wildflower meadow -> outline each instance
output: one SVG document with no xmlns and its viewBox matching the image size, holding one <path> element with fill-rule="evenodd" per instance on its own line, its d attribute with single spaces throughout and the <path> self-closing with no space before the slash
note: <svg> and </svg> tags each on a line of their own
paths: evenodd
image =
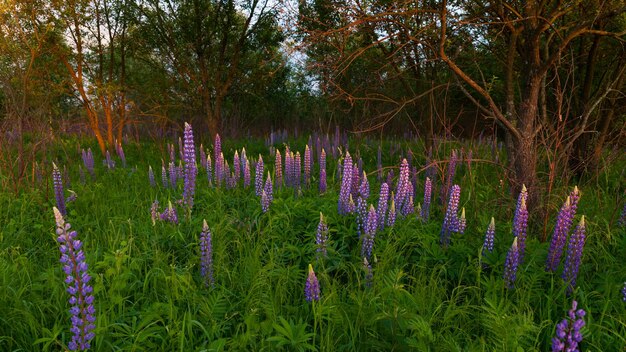
<svg viewBox="0 0 626 352">
<path fill-rule="evenodd" d="M 158 141 L 130 141 L 99 157 L 92 140 L 67 136 L 41 156 L 33 173 L 33 186 L 16 193 L 6 188 L 0 194 L 0 350 L 7 351 L 497 351 L 622 351 L 626 346 L 626 222 L 623 157 L 597 177 L 577 185 L 557 183 L 541 204 L 531 203 L 532 191 L 523 186 L 516 195 L 505 174 L 506 156 L 494 140 L 441 140 L 430 149 L 415 135 L 380 138 L 352 135 L 338 129 L 334 133 L 274 131 L 263 138 L 198 138 L 188 122 L 178 135 Z"/>
</svg>

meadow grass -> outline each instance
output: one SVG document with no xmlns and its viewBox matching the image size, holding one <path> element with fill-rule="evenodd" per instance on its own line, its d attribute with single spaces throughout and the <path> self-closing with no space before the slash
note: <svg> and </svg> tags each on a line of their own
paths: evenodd
<svg viewBox="0 0 626 352">
<path fill-rule="evenodd" d="M 515 204 L 506 186 L 502 188 L 499 181 L 506 179 L 502 167 L 492 162 L 489 146 L 473 145 L 473 166 L 461 163 L 454 182 L 461 185 L 461 206 L 466 207 L 468 224 L 464 235 L 455 234 L 448 249 L 438 244 L 444 210 L 438 198 L 441 184 L 437 178 L 430 220 L 425 223 L 412 214 L 376 235 L 373 256 L 373 285 L 368 288 L 353 215 L 343 216 L 337 214 L 339 186 L 334 158 L 328 157 L 328 193 L 317 193 L 317 162 L 311 188 L 298 193 L 287 187 L 275 191 L 270 211 L 262 213 L 259 198 L 254 195 L 254 187 L 229 189 L 210 187 L 203 169 L 199 169 L 195 201 L 191 219 L 180 212 L 180 225 L 161 222 L 152 225 L 149 208 L 156 198 L 161 205 L 181 199 L 182 182 L 177 189 L 163 188 L 160 183 L 161 158 L 167 159 L 165 146 L 153 143 L 126 145 L 128 167 L 106 170 L 97 156 L 95 180 L 79 183 L 77 140 L 64 141 L 42 158 L 69 167 L 72 185 L 79 198 L 68 206 L 68 220 L 83 242 L 94 289 L 97 327 L 92 349 L 98 351 L 308 351 L 548 351 L 557 321 L 561 320 L 575 298 L 587 312 L 582 349 L 593 351 L 617 351 L 626 348 L 626 303 L 619 292 L 625 280 L 626 229 L 615 226 L 623 196 L 623 159 L 598 177 L 580 185 L 582 196 L 575 221 L 585 214 L 588 236 L 576 291 L 569 297 L 559 273 L 547 273 L 543 270 L 549 244 L 539 242 L 543 225 L 531 217 L 525 262 L 520 266 L 515 290 L 506 290 L 502 276 L 506 253 L 512 243 L 511 222 Z M 0 194 L 0 351 L 56 351 L 65 349 L 71 337 L 67 297 L 54 227 L 51 175 L 44 175 L 44 184 L 15 194 L 7 190 Z M 199 235 L 205 218 L 212 232 L 215 286 L 206 288 L 200 275 Z M 376 140 L 351 141 L 350 152 L 361 156 L 371 184 L 370 203 L 377 204 L 379 183 L 376 179 Z M 415 166 L 425 163 L 424 147 L 406 142 L 384 141 L 383 165 L 397 174 L 401 148 L 412 148 Z M 267 169 L 273 170 L 273 157 L 261 141 L 225 141 L 222 148 L 230 161 L 235 150 L 245 146 L 250 159 L 262 152 Z M 321 211 L 330 229 L 328 257 L 316 259 L 315 234 Z M 305 302 L 304 286 L 309 262 L 313 265 L 321 286 L 321 301 Z M 573 185 L 558 185 L 548 202 L 553 213 L 547 230 L 551 236 L 557 211 Z M 495 252 L 484 256 L 481 252 L 484 234 L 492 215 L 496 220 Z M 469 144 L 451 143 L 441 145 L 436 156 L 445 161 L 451 149 Z M 415 203 L 422 201 L 424 171 L 419 171 Z M 147 181 L 148 164 L 154 168 L 157 184 L 153 189 Z M 304 151 L 304 139 L 292 142 L 290 149 Z M 439 173 L 445 175 L 445 163 L 441 163 Z"/>
</svg>

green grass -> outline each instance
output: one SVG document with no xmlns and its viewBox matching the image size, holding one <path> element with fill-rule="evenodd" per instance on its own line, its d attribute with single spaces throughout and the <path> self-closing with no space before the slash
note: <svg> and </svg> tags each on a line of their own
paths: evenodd
<svg viewBox="0 0 626 352">
<path fill-rule="evenodd" d="M 614 225 L 625 186 L 619 181 L 622 161 L 591 182 L 579 185 L 582 192 L 576 223 L 582 214 L 586 215 L 588 236 L 576 291 L 568 298 L 560 273 L 552 274 L 543 271 L 548 245 L 538 241 L 544 226 L 536 219 L 531 220 L 525 263 L 520 267 L 515 290 L 505 290 L 502 274 L 506 253 L 512 242 L 511 223 L 514 204 L 507 190 L 499 189 L 499 179 L 506 180 L 502 168 L 489 161 L 461 165 L 454 181 L 461 185 L 461 205 L 466 207 L 468 222 L 465 235 L 454 235 L 449 249 L 440 248 L 439 237 L 443 215 L 436 186 L 430 221 L 424 224 L 414 216 L 398 220 L 395 226 L 378 233 L 374 244 L 374 285 L 367 289 L 354 217 L 337 215 L 338 184 L 335 160 L 328 158 L 329 192 L 319 196 L 316 182 L 298 196 L 290 189 L 277 190 L 270 211 L 264 215 L 253 189 L 209 188 L 204 171 L 200 169 L 192 218 L 186 220 L 179 210 L 180 224 L 151 223 L 149 209 L 155 198 L 162 204 L 179 199 L 182 191 L 160 187 L 160 163 L 165 147 L 148 143 L 126 146 L 129 167 L 106 171 L 96 155 L 96 181 L 78 182 L 79 156 L 75 140 L 63 141 L 44 158 L 69 167 L 78 200 L 68 205 L 68 219 L 84 244 L 95 294 L 97 325 L 93 351 L 309 351 L 548 351 L 556 323 L 563 318 L 574 297 L 587 312 L 582 349 L 592 351 L 617 351 L 626 348 L 626 304 L 619 293 L 625 279 L 626 231 Z M 48 183 L 16 194 L 0 191 L 0 351 L 63 351 L 70 339 L 67 297 L 52 213 L 54 199 Z M 212 230 L 216 286 L 206 289 L 199 273 L 199 236 L 204 218 Z M 360 152 L 371 183 L 370 202 L 377 203 L 379 184 L 375 179 L 377 143 L 364 140 L 351 142 L 351 153 Z M 330 229 L 329 257 L 316 261 L 315 234 L 320 212 L 324 213 Z M 303 291 L 309 262 L 313 264 L 321 285 L 321 301 L 306 303 Z M 552 214 L 547 226 L 550 235 L 556 214 L 571 185 L 558 185 L 548 201 Z M 481 257 L 482 238 L 491 217 L 496 217 L 495 253 Z M 249 157 L 263 153 L 266 169 L 273 170 L 274 159 L 260 142 L 246 142 Z M 388 155 L 398 141 L 385 142 L 385 166 L 399 166 L 399 154 Z M 227 158 L 244 145 L 241 141 L 225 141 L 223 149 Z M 473 147 L 475 159 L 491 159 L 488 146 Z M 150 188 L 147 176 L 148 163 L 155 169 L 158 187 Z M 425 160 L 421 146 L 409 145 L 415 153 L 414 161 L 419 165 Z M 440 145 L 439 156 L 443 159 L 458 142 Z M 419 174 L 416 204 L 423 196 L 423 173 Z M 293 143 L 292 150 L 304 151 L 304 140 Z"/>
</svg>

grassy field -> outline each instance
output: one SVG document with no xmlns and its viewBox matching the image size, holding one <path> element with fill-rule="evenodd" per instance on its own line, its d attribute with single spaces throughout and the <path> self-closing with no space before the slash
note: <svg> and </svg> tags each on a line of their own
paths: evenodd
<svg viewBox="0 0 626 352">
<path fill-rule="evenodd" d="M 553 274 L 543 270 L 557 212 L 574 185 L 557 185 L 548 197 L 550 216 L 547 223 L 548 242 L 540 243 L 544 228 L 543 218 L 531 216 L 525 260 L 519 267 L 514 289 L 507 289 L 503 280 L 504 262 L 513 241 L 512 222 L 515 206 L 502 166 L 495 162 L 491 144 L 441 142 L 434 153 L 437 168 L 430 219 L 425 223 L 412 213 L 376 234 L 372 258 L 373 278 L 368 286 L 354 214 L 338 215 L 339 180 L 336 159 L 327 153 L 328 192 L 318 194 L 318 162 L 314 163 L 311 185 L 296 192 L 290 187 L 276 188 L 270 210 L 264 214 L 254 190 L 254 167 L 251 188 L 244 188 L 240 180 L 235 189 L 210 185 L 199 163 L 195 202 L 190 218 L 179 208 L 179 225 L 151 220 L 150 207 L 156 198 L 161 205 L 180 200 L 183 187 L 182 179 L 174 189 L 161 186 L 161 159 L 169 160 L 164 143 L 126 144 L 127 166 L 108 170 L 96 154 L 96 177 L 81 184 L 78 167 L 82 164 L 78 140 L 65 140 L 40 160 L 46 167 L 42 183 L 20 192 L 0 191 L 0 351 L 65 351 L 71 338 L 69 306 L 54 222 L 51 161 L 66 167 L 77 199 L 69 204 L 67 219 L 83 244 L 94 290 L 96 315 L 93 351 L 458 351 L 544 351 L 550 348 L 556 324 L 564 318 L 574 298 L 586 312 L 582 349 L 589 351 L 623 351 L 626 347 L 626 305 L 621 292 L 625 279 L 626 228 L 616 226 L 624 200 L 624 159 L 596 178 L 580 181 L 581 196 L 574 224 L 585 214 L 588 235 L 575 291 L 567 296 L 560 270 Z M 450 247 L 442 248 L 439 242 L 445 203 L 438 198 L 451 149 L 472 150 L 473 162 L 460 161 L 453 181 L 461 187 L 460 205 L 466 209 L 467 227 L 464 234 L 453 234 Z M 410 148 L 417 171 L 415 205 L 423 200 L 426 154 L 420 143 L 391 140 L 382 142 L 384 177 L 392 169 L 397 178 L 400 161 Z M 370 204 L 378 205 L 377 152 L 380 141 L 356 140 L 349 143 L 350 154 L 361 156 L 370 184 Z M 204 218 L 212 232 L 215 285 L 206 287 L 200 273 L 200 234 Z M 262 153 L 266 170 L 274 170 L 274 157 L 262 141 L 225 141 L 222 148 L 231 165 L 234 151 L 246 147 L 249 160 Z M 321 211 L 329 227 L 328 257 L 317 257 L 315 238 Z M 320 284 L 321 300 L 306 302 L 304 290 L 309 263 L 314 268 Z M 482 256 L 483 236 L 492 216 L 496 225 L 494 253 Z M 303 153 L 306 141 L 300 138 L 289 142 L 291 150 Z M 149 186 L 148 165 L 155 169 L 156 187 Z M 283 153 L 283 143 L 274 144 Z"/>
</svg>

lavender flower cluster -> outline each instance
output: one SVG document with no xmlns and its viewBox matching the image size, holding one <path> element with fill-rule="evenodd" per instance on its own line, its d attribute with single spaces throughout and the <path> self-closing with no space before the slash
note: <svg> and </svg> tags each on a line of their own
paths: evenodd
<svg viewBox="0 0 626 352">
<path fill-rule="evenodd" d="M 556 329 L 556 335 L 552 340 L 552 352 L 558 352 L 565 351 L 572 352 L 576 352 L 580 351 L 579 345 L 582 341 L 583 338 L 581 330 L 585 325 L 585 321 L 583 319 L 587 313 L 582 309 L 577 309 L 577 301 L 572 301 L 572 307 L 569 311 L 567 317 L 557 324 Z"/>
<path fill-rule="evenodd" d="M 308 269 L 308 274 L 305 285 L 305 297 L 306 301 L 310 302 L 315 301 L 319 301 L 320 297 L 320 286 L 317 278 L 311 264 L 309 264 Z"/>
<path fill-rule="evenodd" d="M 78 233 L 71 229 L 71 225 L 65 221 L 60 211 L 54 206 L 53 211 L 55 215 L 57 240 L 59 242 L 61 255 L 60 261 L 63 265 L 63 270 L 66 275 L 65 283 L 68 285 L 67 291 L 70 295 L 69 302 L 71 306 L 70 310 L 72 327 L 71 326 L 72 338 L 68 345 L 69 350 L 76 351 L 86 350 L 90 348 L 90 342 L 95 336 L 93 331 L 95 328 L 95 315 L 93 288 L 89 283 L 91 278 L 88 272 L 88 266 L 85 260 L 85 255 L 82 249 L 82 242 L 76 238 Z"/>
<path fill-rule="evenodd" d="M 460 192 L 461 190 L 459 185 L 452 185 L 451 190 L 441 232 L 440 233 L 440 243 L 446 248 L 449 244 L 452 233 L 463 233 L 465 224 L 464 226 L 465 220 L 461 221 L 458 215 L 458 208 L 460 197 Z"/>
<path fill-rule="evenodd" d="M 202 231 L 200 235 L 201 265 L 201 275 L 203 278 L 206 286 L 214 286 L 213 260 L 212 239 L 212 235 L 207 223 L 206 220 L 203 220 L 203 226 Z"/>
</svg>

